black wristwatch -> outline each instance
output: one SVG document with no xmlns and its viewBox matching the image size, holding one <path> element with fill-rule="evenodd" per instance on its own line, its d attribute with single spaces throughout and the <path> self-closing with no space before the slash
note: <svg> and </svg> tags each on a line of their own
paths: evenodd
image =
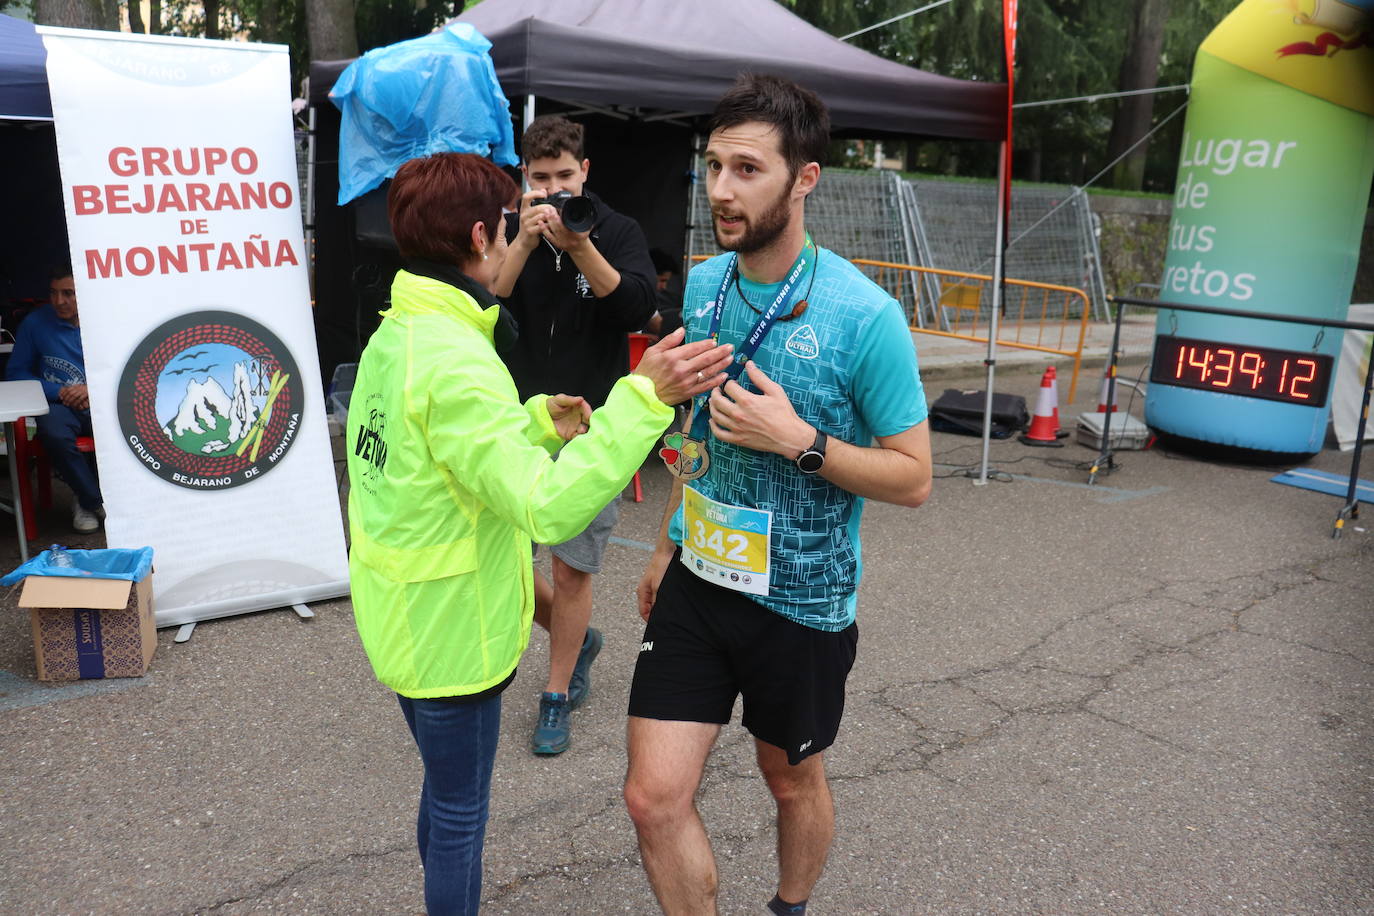
<svg viewBox="0 0 1374 916">
<path fill-rule="evenodd" d="M 817 474 L 823 467 L 825 459 L 825 451 L 828 438 L 826 434 L 818 429 L 815 440 L 811 446 L 800 453 L 794 461 L 801 472 L 810 475 Z"/>
</svg>

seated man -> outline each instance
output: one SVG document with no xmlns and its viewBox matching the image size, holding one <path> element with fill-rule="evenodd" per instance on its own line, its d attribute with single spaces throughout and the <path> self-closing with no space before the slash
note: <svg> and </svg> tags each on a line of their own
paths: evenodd
<svg viewBox="0 0 1374 916">
<path fill-rule="evenodd" d="M 673 290 L 669 289 L 672 279 L 680 273 L 679 262 L 660 248 L 651 248 L 650 255 L 657 276 L 656 291 L 656 311 L 644 328 L 645 332 L 661 338 L 682 325 L 682 290 L 680 286 Z"/>
<path fill-rule="evenodd" d="M 20 327 L 7 369 L 9 380 L 36 380 L 41 383 L 50 406 L 50 413 L 35 418 L 38 435 L 57 475 L 71 487 L 76 496 L 72 525 L 79 534 L 97 531 L 104 515 L 103 502 L 94 470 L 86 456 L 76 449 L 76 439 L 80 436 L 92 436 L 92 428 L 73 273 L 70 265 L 60 265 L 50 273 L 50 304 L 29 314 Z"/>
</svg>

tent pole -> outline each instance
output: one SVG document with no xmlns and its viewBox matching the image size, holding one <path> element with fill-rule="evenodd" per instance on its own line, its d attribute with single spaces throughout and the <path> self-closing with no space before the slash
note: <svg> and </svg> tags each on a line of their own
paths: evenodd
<svg viewBox="0 0 1374 916">
<path fill-rule="evenodd" d="M 1010 177 L 1007 167 L 1007 146 L 1004 140 L 999 147 L 998 197 L 992 298 L 987 356 L 985 362 L 987 370 L 986 395 L 982 437 L 982 456 L 979 475 L 974 485 L 986 485 L 988 477 L 992 411 L 998 325 L 1002 303 L 1005 263 L 1005 239 L 1006 202 L 1009 198 L 1009 183 Z"/>
<path fill-rule="evenodd" d="M 700 179 L 696 167 L 701 138 L 699 133 L 693 133 L 691 144 L 691 153 L 689 171 L 691 178 L 691 188 L 685 230 L 684 255 L 684 267 L 683 276 L 693 265 L 692 259 L 695 253 L 693 247 L 694 223 L 698 198 L 700 191 L 699 185 Z"/>
<path fill-rule="evenodd" d="M 314 246 L 316 211 L 316 144 L 317 110 L 313 105 L 308 108 L 308 125 L 306 175 L 305 256 L 307 260 L 307 273 L 313 308 L 315 288 L 315 265 Z"/>
<path fill-rule="evenodd" d="M 535 115 L 535 95 L 531 93 L 525 96 L 522 117 L 522 135 L 527 130 L 534 119 Z M 522 192 L 528 192 L 530 189 L 528 177 L 524 176 L 522 168 Z"/>
</svg>

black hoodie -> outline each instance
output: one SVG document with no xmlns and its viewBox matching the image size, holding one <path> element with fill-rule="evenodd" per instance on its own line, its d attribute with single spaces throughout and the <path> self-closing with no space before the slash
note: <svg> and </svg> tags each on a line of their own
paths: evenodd
<svg viewBox="0 0 1374 916">
<path fill-rule="evenodd" d="M 604 258 L 620 273 L 620 284 L 606 297 L 596 299 L 570 255 L 563 253 L 560 261 L 551 245 L 545 240 L 531 253 L 510 295 L 503 300 L 519 324 L 519 337 L 514 346 L 502 355 L 524 400 L 536 394 L 568 394 L 584 396 L 594 408 L 602 405 L 615 381 L 628 372 L 627 333 L 641 329 L 656 310 L 656 276 L 643 232 L 634 220 L 612 210 L 596 196 L 584 191 L 596 204 L 597 221 L 591 233 L 591 241 Z M 518 216 L 511 213 L 506 222 L 506 240 L 513 240 L 519 228 Z"/>
</svg>

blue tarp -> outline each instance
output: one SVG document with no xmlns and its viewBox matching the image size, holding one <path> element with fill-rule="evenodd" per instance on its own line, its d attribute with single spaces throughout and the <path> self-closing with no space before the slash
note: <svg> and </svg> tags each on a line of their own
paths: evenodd
<svg viewBox="0 0 1374 916">
<path fill-rule="evenodd" d="M 350 64 L 331 89 L 330 99 L 341 111 L 338 203 L 342 205 L 378 186 L 408 160 L 440 152 L 465 152 L 488 156 L 501 165 L 517 164 L 509 104 L 496 78 L 489 52 L 492 44 L 471 25 L 458 23 L 433 34 L 370 51 Z"/>
<path fill-rule="evenodd" d="M 51 119 L 52 113 L 46 77 L 46 50 L 32 23 L 0 14 L 0 118 Z"/>
<path fill-rule="evenodd" d="M 0 586 L 12 586 L 30 575 L 57 577 L 120 579 L 138 582 L 149 574 L 153 561 L 153 547 L 132 549 L 66 549 L 73 566 L 53 566 L 52 561 L 52 550 L 45 550 L 0 579 Z"/>
<path fill-rule="evenodd" d="M 1296 468 L 1281 473 L 1271 478 L 1272 482 L 1345 498 L 1349 491 L 1350 477 L 1308 468 Z M 1360 478 L 1356 483 L 1355 499 L 1374 505 L 1374 483 Z"/>
</svg>

